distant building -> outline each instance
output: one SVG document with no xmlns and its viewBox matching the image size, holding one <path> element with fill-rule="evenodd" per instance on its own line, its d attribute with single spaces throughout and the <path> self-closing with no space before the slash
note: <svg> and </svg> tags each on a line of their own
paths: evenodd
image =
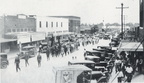
<svg viewBox="0 0 144 83">
<path fill-rule="evenodd" d="M 80 29 L 80 33 L 85 34 L 90 34 L 91 32 L 91 28 L 95 25 L 89 25 L 81 24 Z"/>
<path fill-rule="evenodd" d="M 67 18 L 69 21 L 69 32 L 81 33 L 80 32 L 80 28 L 81 18 L 76 16 L 50 16 L 52 17 L 63 18 Z"/>
</svg>

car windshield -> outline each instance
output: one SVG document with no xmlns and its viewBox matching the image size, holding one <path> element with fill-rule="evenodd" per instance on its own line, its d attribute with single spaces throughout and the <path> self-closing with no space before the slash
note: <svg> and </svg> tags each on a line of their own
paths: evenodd
<svg viewBox="0 0 144 83">
<path fill-rule="evenodd" d="M 24 46 L 22 50 L 26 51 L 30 51 L 34 49 L 34 46 L 26 46 L 25 48 Z"/>
<path fill-rule="evenodd" d="M 0 58 L 7 58 L 7 55 L 5 54 L 1 55 L 0 54 Z"/>
</svg>

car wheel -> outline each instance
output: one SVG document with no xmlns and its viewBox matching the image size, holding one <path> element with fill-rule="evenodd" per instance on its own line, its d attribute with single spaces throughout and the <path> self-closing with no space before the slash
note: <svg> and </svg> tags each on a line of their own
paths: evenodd
<svg viewBox="0 0 144 83">
<path fill-rule="evenodd" d="M 7 64 L 5 63 L 1 65 L 2 70 L 3 69 L 7 68 Z"/>
</svg>

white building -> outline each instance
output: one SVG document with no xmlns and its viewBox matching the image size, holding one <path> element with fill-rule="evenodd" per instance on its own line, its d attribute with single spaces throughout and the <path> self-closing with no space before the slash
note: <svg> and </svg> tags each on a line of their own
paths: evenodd
<svg viewBox="0 0 144 83">
<path fill-rule="evenodd" d="M 46 36 L 53 34 L 55 36 L 57 36 L 69 33 L 68 30 L 69 28 L 68 23 L 69 25 L 68 20 L 69 19 L 62 18 L 50 17 L 42 16 L 44 17 L 40 16 L 37 16 L 36 19 L 36 32 L 42 32 L 46 33 Z"/>
</svg>

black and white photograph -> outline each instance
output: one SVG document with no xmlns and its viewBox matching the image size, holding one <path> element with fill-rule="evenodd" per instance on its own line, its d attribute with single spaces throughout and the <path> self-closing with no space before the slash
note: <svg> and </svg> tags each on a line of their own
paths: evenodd
<svg viewBox="0 0 144 83">
<path fill-rule="evenodd" d="M 0 83 L 144 83 L 144 0 L 0 0 Z"/>
</svg>

